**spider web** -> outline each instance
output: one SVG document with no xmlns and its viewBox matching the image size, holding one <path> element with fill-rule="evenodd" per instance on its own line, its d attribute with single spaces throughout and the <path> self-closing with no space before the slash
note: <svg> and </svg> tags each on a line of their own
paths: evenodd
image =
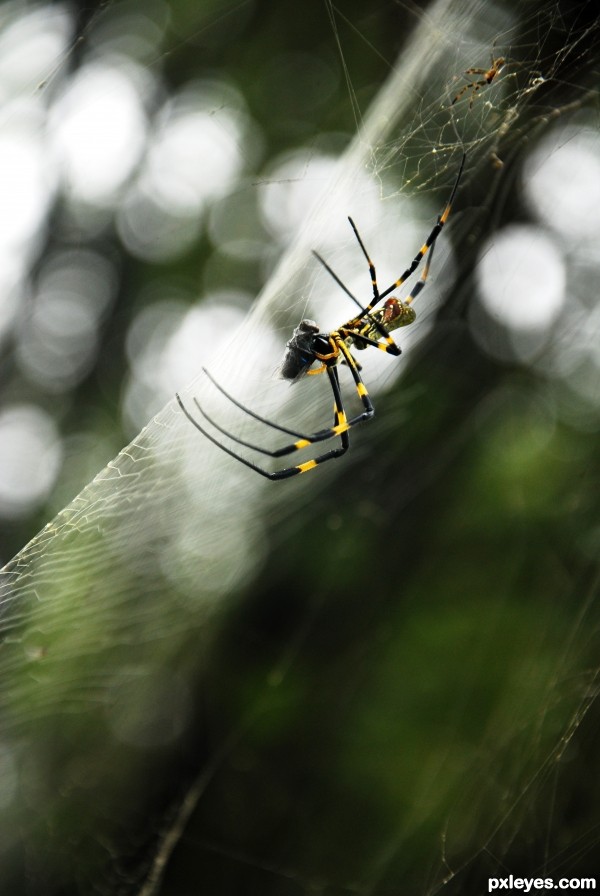
<svg viewBox="0 0 600 896">
<path fill-rule="evenodd" d="M 375 504 L 369 479 L 336 487 L 336 464 L 276 488 L 219 453 L 188 425 L 173 399 L 2 571 L 3 640 L 0 657 L 5 870 L 13 892 L 181 893 L 200 889 L 322 893 L 479 892 L 487 876 L 548 877 L 591 873 L 599 835 L 574 796 L 571 807 L 561 782 L 594 710 L 598 672 L 593 653 L 598 583 L 593 526 L 576 559 L 547 549 L 545 570 L 527 567 L 528 538 L 544 537 L 519 514 L 522 464 L 549 464 L 557 478 L 570 441 L 553 441 L 573 394 L 559 347 L 552 344 L 535 360 L 553 388 L 518 390 L 517 378 L 483 390 L 452 434 L 385 505 Z M 545 7 L 523 24 L 512 11 L 476 2 L 445 0 L 415 14 L 415 29 L 377 97 L 363 110 L 347 52 L 352 24 L 336 6 L 328 4 L 332 38 L 343 58 L 357 135 L 336 164 L 326 169 L 294 158 L 299 184 L 317 198 L 251 312 L 232 339 L 220 323 L 206 363 L 219 382 L 258 412 L 309 432 L 329 423 L 332 403 L 322 376 L 291 388 L 272 376 L 291 326 L 306 314 L 328 331 L 354 312 L 310 253 L 317 248 L 356 295 L 366 295 L 368 272 L 344 220 L 351 213 L 376 260 L 380 285 L 387 286 L 412 257 L 446 202 L 464 152 L 468 161 L 449 226 L 437 247 L 432 281 L 421 296 L 418 323 L 398 336 L 406 358 L 432 335 L 437 311 L 456 277 L 466 289 L 465 267 L 492 220 L 501 218 L 512 179 L 511 161 L 534 141 L 548 154 L 597 124 L 597 94 L 587 81 L 597 62 L 597 26 L 566 22 L 559 7 Z M 435 574 L 425 563 L 418 580 L 406 577 L 399 606 L 376 593 L 352 599 L 352 565 L 370 566 L 383 593 L 401 573 L 393 546 L 374 560 L 360 555 L 360 537 L 387 508 L 400 536 L 411 537 L 415 499 L 432 479 L 446 485 L 447 470 L 472 443 L 483 451 L 482 430 L 501 478 L 484 471 L 480 482 L 509 492 L 523 543 L 508 540 L 502 587 L 494 590 L 480 568 L 472 572 L 471 590 L 432 600 L 424 580 Z M 403 366 L 365 351 L 363 376 L 378 405 L 393 402 L 379 429 L 383 437 L 418 412 L 421 383 L 409 382 L 401 399 L 386 395 Z M 261 444 L 273 436 L 222 401 L 201 372 L 180 392 L 190 409 L 198 396 L 228 429 Z M 463 83 L 459 74 L 502 53 L 508 66 L 489 87 L 450 105 Z M 411 552 L 452 550 L 456 520 L 449 510 L 419 548 L 413 538 Z M 597 271 L 597 252 L 584 264 L 572 250 L 569 285 L 578 294 Z M 278 636 L 268 640 L 257 620 L 262 604 L 244 619 L 244 599 L 254 583 Z M 554 594 L 550 582 L 561 581 L 561 601 L 514 604 L 502 595 L 527 592 L 526 568 L 533 594 Z M 477 716 L 490 664 L 510 671 L 495 680 L 501 696 Z M 554 832 L 570 809 L 582 819 L 575 839 L 563 844 Z M 294 734 L 300 785 L 285 776 L 280 756 L 294 748 Z M 340 575 L 337 589 L 318 587 L 324 555 Z M 510 453 L 511 436 L 527 425 L 529 454 Z M 571 346 L 581 340 L 590 321 L 576 316 L 568 328 Z M 350 811 L 373 821 L 369 836 L 343 818 Z M 594 481 L 591 450 L 579 446 L 590 488 Z M 313 550 L 293 548 L 299 534 L 315 531 Z M 527 849 L 527 840 L 547 840 L 542 860 Z M 471 538 L 491 521 L 462 522 Z M 284 177 L 273 177 L 263 189 L 285 192 Z M 355 400 L 345 369 L 340 371 L 350 408 Z M 566 515 L 572 488 L 557 496 Z M 257 807 L 257 832 L 243 806 Z M 255 652 L 243 632 L 263 637 Z M 444 667 L 453 683 L 450 691 L 439 683 Z M 361 649 L 351 624 L 365 627 Z M 291 605 L 286 616 L 273 605 L 291 599 Z M 463 651 L 464 669 L 459 676 L 454 655 Z M 375 791 L 382 800 L 377 814 L 369 800 Z M 551 130 L 566 117 L 570 130 Z M 593 500 L 582 515 L 593 519 Z"/>
</svg>

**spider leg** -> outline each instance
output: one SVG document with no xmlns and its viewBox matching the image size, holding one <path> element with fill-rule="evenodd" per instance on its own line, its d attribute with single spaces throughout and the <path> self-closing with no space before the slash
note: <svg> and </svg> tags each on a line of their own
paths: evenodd
<svg viewBox="0 0 600 896">
<path fill-rule="evenodd" d="M 372 325 L 383 337 L 384 342 L 378 342 L 365 336 L 361 337 L 362 341 L 395 356 L 400 356 L 401 350 L 384 326 L 375 318 L 369 312 L 398 285 L 406 280 L 418 265 L 420 260 L 430 247 L 430 256 L 424 272 L 423 281 L 405 302 L 410 303 L 419 293 L 422 289 L 430 267 L 435 241 L 450 212 L 450 207 L 457 189 L 465 159 L 464 154 L 460 169 L 449 202 L 437 221 L 434 236 L 430 236 L 427 242 L 408 270 L 401 279 L 383 294 L 379 294 L 375 267 L 368 253 L 352 217 L 348 217 L 360 247 L 369 265 L 373 290 L 373 299 L 369 305 L 364 307 L 332 269 L 317 252 L 313 251 L 315 256 L 342 289 L 361 310 L 361 316 L 348 322 L 339 329 L 350 335 L 351 326 L 355 321 L 366 317 L 371 321 Z M 472 85 L 468 84 L 465 89 Z"/>
<path fill-rule="evenodd" d="M 401 350 L 390 337 L 384 341 L 377 341 L 363 333 L 357 333 L 350 329 L 347 330 L 342 327 L 339 332 L 345 339 L 349 339 L 354 343 L 361 342 L 396 356 L 401 354 Z M 433 257 L 435 246 L 433 246 L 429 254 L 421 276 L 414 286 L 411 292 L 402 302 L 392 299 L 399 308 L 398 317 L 406 310 L 406 306 L 410 306 L 426 285 L 430 267 Z M 388 327 L 394 328 L 394 318 L 387 322 Z M 389 344 L 392 340 L 394 350 L 392 351 Z M 360 365 L 355 361 L 356 366 L 360 370 Z"/>
<path fill-rule="evenodd" d="M 357 306 L 361 311 L 361 317 L 366 313 L 364 307 L 333 270 L 322 257 L 319 253 L 312 249 L 312 253 L 335 281 L 346 294 Z"/>
<path fill-rule="evenodd" d="M 377 347 L 396 356 L 400 355 L 401 351 L 389 333 L 382 324 L 370 315 L 369 311 L 381 301 L 381 297 L 379 293 L 375 266 L 367 250 L 355 224 L 352 218 L 349 215 L 348 220 L 353 230 L 360 247 L 368 265 L 371 279 L 373 294 L 373 299 L 367 308 L 363 310 L 363 317 L 366 317 L 373 322 L 374 326 L 383 337 L 384 343 L 376 342 Z"/>
<path fill-rule="evenodd" d="M 371 321 L 372 325 L 383 337 L 383 341 L 379 342 L 363 337 L 365 342 L 396 356 L 401 355 L 401 350 L 383 324 L 370 314 L 371 310 L 391 293 L 395 289 L 401 286 L 416 269 L 425 255 L 429 252 L 430 256 L 421 279 L 406 303 L 410 304 L 423 288 L 429 272 L 433 248 L 440 233 L 449 216 L 451 208 L 462 174 L 467 154 L 463 154 L 459 170 L 448 201 L 423 245 L 411 263 L 398 280 L 381 293 L 379 291 L 375 266 L 352 218 L 348 218 L 363 254 L 368 264 L 372 283 L 373 297 L 370 303 L 364 307 L 332 269 L 317 252 L 312 252 L 339 286 L 361 310 L 361 315 L 346 322 L 339 331 L 353 330 L 357 320 L 365 318 Z M 468 83 L 461 93 L 473 85 Z"/>
<path fill-rule="evenodd" d="M 420 277 L 414 286 L 409 296 L 404 299 L 404 304 L 409 305 L 414 301 L 426 285 L 430 267 L 432 262 L 435 248 L 435 244 L 432 246 Z"/>
<path fill-rule="evenodd" d="M 387 288 L 379 293 L 378 302 L 387 297 L 394 289 L 399 288 L 416 269 L 425 255 L 428 253 L 438 237 L 450 214 L 452 205 L 462 174 L 467 154 L 463 154 L 459 170 L 448 201 L 423 245 L 403 274 Z M 364 310 L 366 314 L 371 311 L 374 301 L 372 301 Z"/>
<path fill-rule="evenodd" d="M 400 355 L 400 351 L 383 326 L 375 318 L 370 315 L 369 310 L 374 306 L 375 302 L 371 303 L 368 308 L 364 308 L 356 297 L 352 294 L 348 288 L 333 270 L 318 253 L 313 250 L 314 255 L 344 292 L 354 301 L 359 308 L 361 312 L 358 318 L 354 318 L 345 325 L 347 327 L 355 320 L 359 320 L 366 317 L 371 321 L 374 328 L 378 330 L 389 345 L 388 351 L 395 355 Z"/>
<path fill-rule="evenodd" d="M 365 410 L 348 421 L 342 404 L 337 371 L 335 364 L 328 364 L 326 369 L 337 405 L 338 419 L 333 427 L 326 428 L 308 435 L 281 425 L 258 414 L 237 400 L 221 386 L 207 370 L 203 369 L 209 379 L 221 394 L 242 411 L 266 426 L 294 437 L 298 440 L 277 450 L 271 451 L 244 440 L 232 434 L 215 421 L 203 408 L 194 396 L 194 401 L 202 416 L 224 435 L 239 444 L 272 457 L 280 457 L 319 442 L 338 436 L 373 414 L 373 407 L 369 397 L 363 399 L 363 393 L 359 391 Z M 355 382 L 362 382 L 358 370 L 358 365 L 343 342 L 341 337 L 338 333 L 336 341 L 350 367 Z M 366 390 L 363 385 L 364 392 L 366 396 Z"/>
<path fill-rule="evenodd" d="M 369 267 L 369 272 L 371 276 L 371 280 L 373 292 L 373 299 L 371 304 L 371 308 L 378 303 L 380 299 L 378 288 L 376 272 L 375 266 L 368 253 L 356 226 L 352 218 L 348 215 L 348 220 L 353 230 L 360 247 Z"/>
<path fill-rule="evenodd" d="M 290 471 L 286 476 L 284 471 L 280 471 L 280 474 L 268 472 L 240 455 L 222 443 L 201 426 L 201 425 L 190 413 L 184 405 L 178 393 L 176 393 L 176 398 L 181 409 L 187 418 L 200 433 L 217 447 L 228 455 L 266 478 L 273 480 L 281 478 L 286 478 L 300 471 L 293 468 L 293 472 Z"/>
<path fill-rule="evenodd" d="M 468 82 L 468 83 L 464 85 L 454 98 L 451 103 L 452 106 L 458 101 L 459 101 L 464 94 L 468 90 L 472 87 L 472 82 Z"/>
<path fill-rule="evenodd" d="M 220 393 L 239 409 L 259 422 L 292 436 L 303 437 L 301 433 L 275 423 L 260 415 L 244 405 L 227 391 L 218 383 L 207 369 L 203 367 L 202 369 L 204 373 L 211 382 Z M 193 400 L 198 404 L 197 399 Z"/>
<path fill-rule="evenodd" d="M 467 84 L 464 85 L 452 101 L 451 105 L 455 104 L 464 94 L 468 90 L 474 87 L 474 82 L 470 79 Z M 488 74 L 488 70 L 481 68 L 469 68 L 463 72 L 463 76 L 478 75 L 486 76 Z M 492 57 L 492 66 L 494 62 L 493 55 Z M 485 80 L 482 84 L 488 83 Z M 473 103 L 473 97 L 470 102 Z"/>
<path fill-rule="evenodd" d="M 350 329 L 343 327 L 339 329 L 341 333 L 355 341 L 359 340 L 383 351 L 398 356 L 401 354 L 401 350 L 389 333 L 382 325 L 378 329 L 384 330 L 386 336 L 385 341 L 377 341 L 363 334 L 358 335 Z M 396 302 L 400 307 L 410 305 L 425 287 L 433 258 L 435 247 L 435 242 L 429 252 L 421 275 L 411 292 L 402 302 Z M 388 328 L 394 328 L 392 323 L 388 323 Z M 374 320 L 369 314 L 369 320 Z"/>
<path fill-rule="evenodd" d="M 487 79 L 481 80 L 475 82 L 472 86 L 472 93 L 471 98 L 469 104 L 469 109 L 473 108 L 472 107 L 478 91 L 483 87 L 490 83 Z"/>
<path fill-rule="evenodd" d="M 188 411 L 177 393 L 176 397 L 180 408 L 191 423 L 210 441 L 226 453 L 243 464 L 266 478 L 273 480 L 285 479 L 301 473 L 307 472 L 322 463 L 340 456 L 349 449 L 349 440 L 348 429 L 353 425 L 353 421 L 347 422 L 343 406 L 337 369 L 331 365 L 327 370 L 334 398 L 334 426 L 315 435 L 315 437 L 302 439 L 298 442 L 273 452 L 238 438 L 214 422 L 202 409 L 199 403 L 194 399 L 201 413 L 216 429 L 235 442 L 269 456 L 279 457 L 319 441 L 336 436 L 340 437 L 340 445 L 306 462 L 277 471 L 269 472 L 226 446 L 208 432 Z M 274 428 L 291 432 L 263 418 L 258 418 Z"/>
<path fill-rule="evenodd" d="M 202 417 L 221 433 L 231 440 L 240 445 L 270 457 L 277 458 L 287 455 L 315 443 L 326 440 L 335 436 L 340 436 L 347 431 L 345 418 L 340 418 L 337 408 L 333 407 L 336 413 L 335 426 L 321 430 L 311 435 L 304 436 L 299 433 L 294 433 L 301 437 L 297 441 L 278 449 L 270 450 L 235 435 L 218 423 L 201 405 L 195 396 L 193 400 Z M 273 422 L 263 418 L 263 423 L 275 429 L 283 429 Z M 333 370 L 328 367 L 328 371 Z"/>
<path fill-rule="evenodd" d="M 355 383 L 356 390 L 363 404 L 364 408 L 363 412 L 350 421 L 349 426 L 353 426 L 357 423 L 371 418 L 374 414 L 375 410 L 365 385 L 360 374 L 358 365 L 349 349 L 340 337 L 339 346 L 340 350 L 343 355 Z"/>
</svg>

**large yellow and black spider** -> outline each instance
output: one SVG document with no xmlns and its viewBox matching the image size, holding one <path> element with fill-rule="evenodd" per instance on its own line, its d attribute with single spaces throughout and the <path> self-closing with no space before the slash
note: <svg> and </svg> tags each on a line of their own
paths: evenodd
<svg viewBox="0 0 600 896">
<path fill-rule="evenodd" d="M 340 437 L 340 445 L 303 463 L 270 472 L 242 456 L 210 434 L 186 408 L 180 396 L 176 395 L 180 408 L 188 419 L 205 437 L 236 460 L 270 480 L 281 480 L 306 472 L 327 461 L 343 455 L 349 448 L 349 430 L 357 424 L 371 418 L 375 410 L 360 372 L 360 367 L 350 349 L 361 350 L 371 346 L 396 356 L 402 352 L 389 333 L 413 322 L 416 316 L 411 304 L 426 284 L 436 241 L 449 216 L 465 163 L 463 157 L 450 197 L 423 245 L 402 275 L 383 291 L 379 291 L 375 268 L 353 221 L 349 220 L 370 271 L 373 294 L 371 301 L 364 307 L 320 256 L 316 256 L 336 282 L 360 309 L 360 313 L 334 331 L 323 333 L 314 321 L 304 318 L 296 328 L 287 344 L 280 370 L 281 377 L 294 382 L 306 375 L 327 373 L 334 398 L 334 426 L 307 435 L 283 426 L 261 416 L 237 400 L 218 384 L 205 368 L 206 375 L 221 394 L 244 413 L 270 428 L 294 437 L 295 441 L 273 451 L 235 436 L 210 417 L 194 397 L 194 402 L 202 417 L 220 433 L 239 445 L 273 458 L 279 458 L 334 437 Z M 337 368 L 339 362 L 347 364 L 363 407 L 362 412 L 348 419 L 344 410 Z M 425 255 L 429 255 L 420 277 L 409 296 L 402 301 L 390 295 L 393 290 L 401 286 L 416 269 Z M 382 302 L 381 308 L 374 308 Z"/>
</svg>

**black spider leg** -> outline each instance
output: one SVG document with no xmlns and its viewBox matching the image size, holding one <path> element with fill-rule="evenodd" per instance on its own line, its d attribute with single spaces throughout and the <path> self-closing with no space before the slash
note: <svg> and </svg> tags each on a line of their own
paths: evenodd
<svg viewBox="0 0 600 896">
<path fill-rule="evenodd" d="M 313 250 L 313 254 L 334 280 L 346 294 L 359 308 L 361 312 L 359 319 L 367 318 L 371 323 L 374 329 L 378 330 L 389 346 L 387 350 L 394 355 L 401 355 L 401 350 L 391 338 L 383 325 L 369 313 L 369 309 L 362 306 L 360 302 L 328 264 L 317 252 Z M 366 343 L 374 346 L 379 347 L 379 343 L 361 335 L 359 338 Z M 339 329 L 340 331 L 348 329 L 348 325 L 351 321 Z M 375 303 L 372 303 L 368 308 L 372 308 Z"/>
<path fill-rule="evenodd" d="M 243 404 L 223 388 L 204 367 L 204 372 L 218 391 L 240 410 L 259 422 L 271 428 L 296 437 L 298 441 L 272 451 L 263 448 L 234 435 L 215 421 L 203 408 L 195 396 L 193 400 L 202 416 L 221 433 L 240 445 L 272 457 L 281 457 L 308 446 L 342 434 L 343 432 L 372 415 L 372 405 L 369 398 L 365 401 L 362 390 L 362 381 L 354 377 L 357 391 L 363 402 L 364 410 L 348 421 L 345 415 L 342 402 L 337 371 L 334 364 L 330 364 L 326 367 L 336 402 L 335 409 L 339 418 L 333 427 L 326 428 L 309 435 L 300 432 L 283 426 L 271 420 L 260 415 Z M 335 387 L 332 379 L 332 374 L 336 380 Z M 342 351 L 345 358 L 347 352 Z M 353 363 L 356 367 L 356 362 L 352 359 Z M 360 381 L 361 388 L 357 387 Z"/>
<path fill-rule="evenodd" d="M 373 307 L 385 298 L 395 289 L 400 287 L 417 268 L 423 258 L 434 244 L 449 216 L 454 198 L 460 182 L 467 154 L 463 154 L 459 170 L 448 201 L 423 245 L 403 274 L 387 288 L 381 292 L 378 291 L 375 268 L 353 221 L 349 218 L 350 223 L 369 266 L 372 281 L 374 297 L 371 302 L 364 310 L 367 315 Z"/>
<path fill-rule="evenodd" d="M 340 446 L 304 463 L 273 472 L 269 472 L 226 446 L 204 429 L 196 419 L 190 414 L 177 393 L 176 398 L 181 409 L 190 422 L 210 441 L 230 456 L 269 480 L 282 480 L 310 470 L 325 461 L 339 457 L 347 451 L 350 445 L 348 430 L 353 422 L 346 423 L 337 369 L 331 365 L 327 370 L 334 397 L 334 416 L 335 424 L 333 428 L 323 431 L 325 439 L 339 434 L 341 442 Z M 313 442 L 303 439 L 281 451 L 272 452 L 237 438 L 215 423 L 205 413 L 195 398 L 194 400 L 199 410 L 218 430 L 237 443 L 273 457 L 294 451 Z M 289 430 L 248 411 L 253 416 L 275 429 L 294 434 L 293 430 Z M 217 388 L 230 398 L 224 390 L 209 376 Z M 231 399 L 237 405 L 246 410 L 239 402 Z M 364 418 L 364 411 L 360 418 Z"/>
<path fill-rule="evenodd" d="M 435 244 L 433 244 L 430 250 L 421 275 L 417 282 L 414 285 L 409 295 L 404 300 L 404 304 L 410 305 L 417 297 L 427 284 L 427 280 L 434 254 L 435 248 Z"/>
</svg>

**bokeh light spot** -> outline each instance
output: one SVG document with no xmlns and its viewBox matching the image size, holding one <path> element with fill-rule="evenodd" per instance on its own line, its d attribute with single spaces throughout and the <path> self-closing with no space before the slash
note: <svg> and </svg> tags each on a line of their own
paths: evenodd
<svg viewBox="0 0 600 896">
<path fill-rule="evenodd" d="M 544 224 L 559 234 L 563 243 L 573 244 L 582 241 L 596 244 L 598 231 L 600 227 L 600 148 L 597 129 L 580 128 L 576 131 L 561 127 L 551 134 L 529 157 L 524 169 L 523 184 L 524 194 L 534 212 Z"/>
<path fill-rule="evenodd" d="M 156 197 L 164 200 L 168 207 L 188 213 L 198 210 L 203 203 L 216 196 L 223 195 L 240 171 L 243 161 L 240 151 L 241 136 L 235 116 L 221 111 L 217 117 L 209 112 L 198 110 L 192 110 L 181 114 L 177 114 L 168 122 L 150 150 L 146 175 L 153 187 Z"/>
<path fill-rule="evenodd" d="M 107 259 L 90 250 L 72 250 L 53 254 L 43 267 L 32 302 L 32 310 L 17 346 L 17 352 L 22 368 L 29 378 L 39 383 L 46 391 L 61 392 L 72 388 L 86 375 L 95 360 L 98 340 L 98 328 L 116 288 L 116 273 Z"/>
<path fill-rule="evenodd" d="M 481 302 L 489 314 L 510 329 L 518 331 L 544 330 L 551 326 L 559 315 L 564 305 L 566 275 L 563 261 L 554 242 L 537 227 L 521 225 L 509 226 L 493 236 L 493 240 L 484 247 L 477 265 L 477 276 Z"/>
<path fill-rule="evenodd" d="M 0 261 L 5 255 L 9 261 L 14 252 L 23 252 L 28 242 L 35 236 L 44 218 L 50 197 L 53 184 L 52 171 L 49 167 L 38 128 L 39 121 L 35 102 L 18 107 L 9 123 L 0 131 L 0 194 L 2 198 L 0 220 Z"/>
<path fill-rule="evenodd" d="M 59 470 L 62 454 L 61 444 L 56 427 L 51 417 L 40 408 L 32 405 L 17 405 L 0 411 L 0 516 L 8 519 L 15 518 L 27 513 L 44 500 L 54 483 Z"/>
<path fill-rule="evenodd" d="M 5 27 L 0 34 L 0 100 L 4 100 L 8 94 L 13 94 L 28 87 L 32 89 L 38 86 L 43 86 L 45 80 L 53 74 L 67 48 L 72 29 L 72 23 L 66 9 L 58 5 L 52 6 L 47 5 L 28 10 Z"/>
<path fill-rule="evenodd" d="M 277 160 L 268 176 L 268 180 L 260 194 L 261 210 L 266 224 L 273 238 L 281 244 L 290 241 L 307 215 L 332 179 L 337 166 L 337 159 L 331 156 L 318 155 L 303 149 L 287 154 Z"/>
<path fill-rule="evenodd" d="M 134 433 L 186 383 L 198 375 L 203 364 L 207 362 L 221 340 L 234 333 L 243 320 L 251 297 L 243 293 L 231 291 L 215 294 L 204 300 L 200 306 L 191 308 L 174 299 L 156 302 L 143 310 L 135 319 L 128 333 L 126 345 L 131 371 L 131 377 L 124 396 L 123 409 L 127 427 Z"/>
<path fill-rule="evenodd" d="M 107 60 L 85 66 L 74 78 L 51 112 L 51 126 L 55 143 L 61 158 L 68 187 L 81 200 L 93 203 L 106 201 L 121 187 L 137 162 L 144 147 L 146 123 L 140 92 L 132 65 L 115 59 L 111 62 Z"/>
</svg>

